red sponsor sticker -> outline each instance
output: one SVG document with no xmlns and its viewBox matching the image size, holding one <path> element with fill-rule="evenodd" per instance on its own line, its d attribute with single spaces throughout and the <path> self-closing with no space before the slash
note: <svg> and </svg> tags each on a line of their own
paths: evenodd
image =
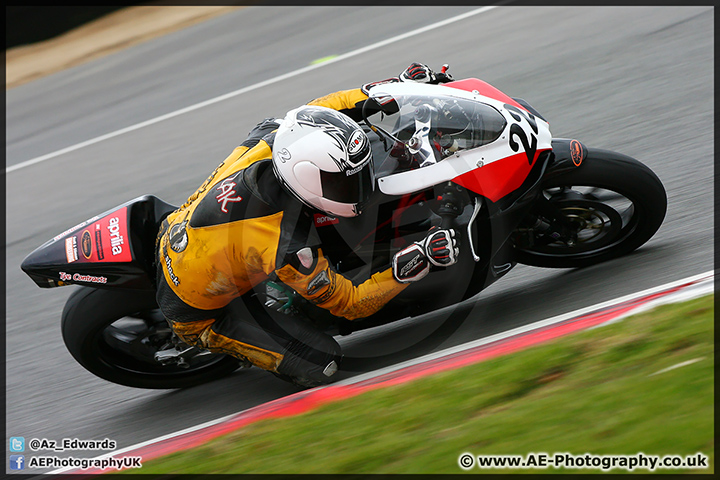
<svg viewBox="0 0 720 480">
<path fill-rule="evenodd" d="M 88 226 L 79 237 L 79 246 L 76 237 L 70 237 L 76 240 L 66 241 L 66 250 L 69 262 L 71 257 L 80 263 L 91 262 L 127 262 L 132 261 L 128 231 L 127 207 L 123 207 L 101 218 Z M 78 249 L 83 254 L 78 256 Z"/>
<path fill-rule="evenodd" d="M 327 215 L 321 214 L 314 214 L 314 222 L 316 227 L 324 226 L 329 225 L 333 225 L 339 223 L 339 219 Z"/>
</svg>

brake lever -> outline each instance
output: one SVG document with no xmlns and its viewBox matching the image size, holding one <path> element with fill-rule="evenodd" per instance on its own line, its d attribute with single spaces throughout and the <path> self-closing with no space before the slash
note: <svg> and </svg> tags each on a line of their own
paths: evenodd
<svg viewBox="0 0 720 480">
<path fill-rule="evenodd" d="M 453 77 L 448 73 L 447 72 L 449 68 L 449 64 L 443 64 L 441 68 L 440 72 L 439 72 L 435 74 L 436 78 L 436 84 L 452 82 L 453 81 Z"/>
</svg>

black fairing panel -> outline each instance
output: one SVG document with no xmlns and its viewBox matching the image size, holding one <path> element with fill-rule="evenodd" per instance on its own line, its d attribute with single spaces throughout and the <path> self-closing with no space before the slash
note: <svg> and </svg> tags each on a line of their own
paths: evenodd
<svg viewBox="0 0 720 480">
<path fill-rule="evenodd" d="M 584 144 L 575 139 L 554 138 L 552 141 L 552 150 L 554 158 L 543 179 L 551 178 L 555 175 L 561 174 L 581 166 L 583 161 L 587 158 L 588 150 Z"/>
<path fill-rule="evenodd" d="M 154 289 L 154 245 L 161 221 L 177 208 L 151 195 L 147 195 L 135 199 L 89 219 L 46 242 L 25 258 L 20 267 L 40 287 L 49 288 L 72 284 L 76 284 L 102 288 Z"/>
</svg>

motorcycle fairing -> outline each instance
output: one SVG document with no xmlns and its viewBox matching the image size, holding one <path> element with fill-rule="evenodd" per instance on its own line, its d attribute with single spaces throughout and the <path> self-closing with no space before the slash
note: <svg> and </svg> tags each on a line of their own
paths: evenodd
<svg viewBox="0 0 720 480">
<path fill-rule="evenodd" d="M 501 91 L 486 82 L 476 78 L 469 78 L 461 80 L 450 82 L 444 85 L 448 87 L 454 88 L 481 95 L 488 98 L 492 99 L 529 111 L 521 104 Z"/>
<path fill-rule="evenodd" d="M 480 130 L 484 128 L 483 122 L 489 120 L 497 122 L 486 114 L 501 116 L 506 122 L 501 132 L 487 143 L 471 145 L 466 149 L 460 148 L 436 162 L 426 162 L 424 166 L 390 172 L 378 172 L 378 185 L 381 192 L 388 195 L 402 195 L 419 191 L 446 181 L 452 181 L 494 202 L 511 193 L 521 185 L 542 153 L 552 149 L 552 138 L 548 123 L 530 112 L 520 104 L 493 87 L 477 79 L 470 79 L 443 85 L 435 85 L 400 83 L 379 86 L 373 89 L 370 97 L 380 105 L 389 105 L 393 99 L 400 116 L 420 112 L 416 105 L 426 99 L 439 99 L 443 101 L 460 103 L 469 106 L 481 104 L 486 112 L 484 120 L 482 116 L 475 116 L 470 120 L 478 124 L 468 126 Z M 398 129 L 407 127 L 407 120 L 397 123 L 391 135 L 402 134 Z M 383 122 L 393 118 L 391 113 L 383 118 Z M 444 128 L 441 117 L 437 128 Z"/>
<path fill-rule="evenodd" d="M 147 289 L 153 289 L 154 242 L 160 220 L 176 208 L 153 196 L 147 195 L 130 201 L 85 221 L 48 241 L 25 258 L 21 267 L 39 287 L 49 288 L 73 284 L 87 285 L 100 288 L 107 287 L 117 287 Z"/>
</svg>

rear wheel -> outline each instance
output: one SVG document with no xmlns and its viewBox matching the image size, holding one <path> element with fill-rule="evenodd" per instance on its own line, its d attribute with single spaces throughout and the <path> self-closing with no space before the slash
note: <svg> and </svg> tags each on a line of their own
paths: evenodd
<svg viewBox="0 0 720 480">
<path fill-rule="evenodd" d="M 189 349 L 183 356 L 174 355 L 162 362 L 155 357 L 158 352 L 177 352 L 170 327 L 158 308 L 153 292 L 126 290 L 105 290 L 81 287 L 69 297 L 62 314 L 62 333 L 65 344 L 72 356 L 86 369 L 97 376 L 115 383 L 131 387 L 157 389 L 169 389 L 189 387 L 226 376 L 238 368 L 240 362 L 233 357 L 211 353 L 197 349 Z"/>
<path fill-rule="evenodd" d="M 667 204 L 666 192 L 658 177 L 646 166 L 631 157 L 605 150 L 591 149 L 580 167 L 546 179 L 542 185 L 543 193 L 550 205 L 528 222 L 526 228 L 519 229 L 516 242 L 517 262 L 541 267 L 560 268 L 583 267 L 612 259 L 633 251 L 648 241 L 658 230 L 666 214 Z M 549 210 L 555 212 L 555 218 L 548 214 Z"/>
</svg>

